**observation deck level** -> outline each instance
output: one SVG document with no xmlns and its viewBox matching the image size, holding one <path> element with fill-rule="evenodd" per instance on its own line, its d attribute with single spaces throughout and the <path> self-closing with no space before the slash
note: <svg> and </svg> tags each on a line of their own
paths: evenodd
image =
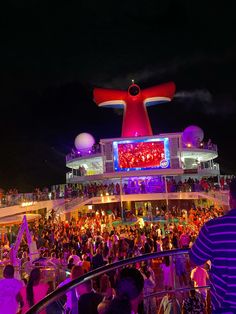
<svg viewBox="0 0 236 314">
<path fill-rule="evenodd" d="M 220 173 L 219 165 L 213 161 L 218 157 L 217 145 L 204 142 L 198 143 L 183 143 L 183 133 L 166 133 L 155 136 L 143 137 L 125 138 L 101 139 L 99 145 L 96 145 L 96 149 L 92 148 L 85 152 L 75 152 L 71 153 L 66 156 L 66 166 L 71 169 L 66 175 L 66 183 L 92 182 L 118 178 L 157 176 L 181 176 L 185 175 L 206 176 L 218 176 Z M 156 155 L 158 150 L 159 156 Z"/>
</svg>

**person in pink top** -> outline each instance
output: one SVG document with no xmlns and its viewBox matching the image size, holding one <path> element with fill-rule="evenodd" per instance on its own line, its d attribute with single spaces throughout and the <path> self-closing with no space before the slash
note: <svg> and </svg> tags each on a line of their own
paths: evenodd
<svg viewBox="0 0 236 314">
<path fill-rule="evenodd" d="M 47 294 L 49 290 L 49 285 L 45 283 L 41 283 L 40 280 L 41 276 L 40 269 L 38 268 L 34 268 L 31 272 L 29 278 L 29 280 L 26 287 L 24 287 L 20 290 L 20 294 L 22 301 L 22 314 L 26 313 L 33 305 L 37 303 L 44 298 Z M 42 310 L 39 314 L 46 314 L 46 310 Z"/>
<path fill-rule="evenodd" d="M 199 287 L 208 285 L 207 284 L 207 279 L 209 279 L 209 276 L 207 271 L 204 267 L 204 265 L 200 265 L 202 266 L 196 266 L 191 272 L 190 278 L 194 283 L 194 287 Z M 207 289 L 201 288 L 200 287 L 199 291 L 204 298 L 206 299 Z"/>
</svg>

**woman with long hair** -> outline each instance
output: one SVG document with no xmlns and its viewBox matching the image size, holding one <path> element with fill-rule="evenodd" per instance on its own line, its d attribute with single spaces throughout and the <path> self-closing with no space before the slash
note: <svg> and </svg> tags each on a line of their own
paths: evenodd
<svg viewBox="0 0 236 314">
<path fill-rule="evenodd" d="M 103 295 L 105 299 L 110 299 L 110 300 L 114 298 L 115 294 L 115 290 L 111 287 L 111 283 L 108 275 L 105 274 L 100 277 L 100 286 L 99 293 Z"/>
<path fill-rule="evenodd" d="M 22 288 L 20 292 L 20 293 L 22 300 L 23 305 L 22 306 L 22 314 L 26 313 L 27 310 L 37 303 L 46 296 L 49 290 L 49 285 L 45 283 L 41 283 L 40 281 L 41 277 L 40 269 L 38 268 L 34 268 L 31 272 L 29 278 L 27 285 L 27 286 Z M 44 310 L 39 313 L 44 314 L 46 314 L 46 310 Z"/>
</svg>

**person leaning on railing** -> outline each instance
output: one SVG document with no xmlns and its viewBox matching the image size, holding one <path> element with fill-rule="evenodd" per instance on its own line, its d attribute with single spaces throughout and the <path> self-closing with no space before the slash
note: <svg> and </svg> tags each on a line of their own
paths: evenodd
<svg viewBox="0 0 236 314">
<path fill-rule="evenodd" d="M 198 265 L 201 265 L 210 259 L 211 265 L 210 277 L 212 285 L 211 290 L 211 299 L 213 311 L 214 314 L 227 313 L 236 313 L 236 269 L 235 265 L 236 257 L 236 185 L 236 179 L 232 179 L 230 186 L 230 191 L 229 204 L 231 209 L 223 216 L 210 220 L 203 225 L 197 238 L 190 251 L 190 257 L 193 262 Z"/>
</svg>

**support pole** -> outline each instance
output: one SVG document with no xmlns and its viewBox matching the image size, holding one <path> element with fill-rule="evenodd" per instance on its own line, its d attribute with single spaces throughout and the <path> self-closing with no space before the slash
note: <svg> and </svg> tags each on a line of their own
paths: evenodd
<svg viewBox="0 0 236 314">
<path fill-rule="evenodd" d="M 168 197 L 168 192 L 167 183 L 166 176 L 164 176 L 165 188 L 166 203 L 167 209 L 167 213 L 168 211 L 168 204 L 169 206 Z"/>
<path fill-rule="evenodd" d="M 123 222 L 126 220 L 124 214 L 123 201 L 122 192 L 123 194 L 122 189 L 122 177 L 120 177 L 120 200 L 121 214 L 122 223 Z"/>
</svg>

